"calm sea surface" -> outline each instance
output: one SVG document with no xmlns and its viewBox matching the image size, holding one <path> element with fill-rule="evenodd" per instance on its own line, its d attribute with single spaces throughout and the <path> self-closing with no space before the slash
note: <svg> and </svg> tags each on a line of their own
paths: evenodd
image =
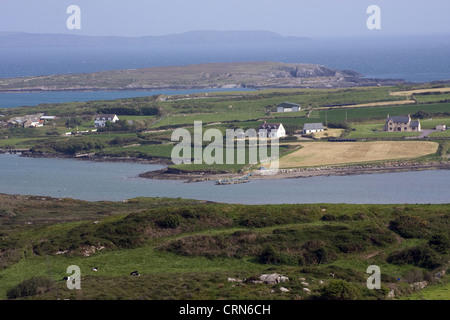
<svg viewBox="0 0 450 320">
<path fill-rule="evenodd" d="M 23 106 L 34 106 L 45 103 L 80 102 L 102 100 L 109 100 L 129 98 L 142 97 L 162 94 L 165 95 L 183 95 L 195 93 L 227 91 L 254 91 L 250 89 L 238 88 L 232 89 L 207 89 L 185 90 L 170 90 L 148 91 L 106 91 L 84 92 L 40 92 L 6 93 L 0 93 L 0 108 L 13 108 Z"/>
<path fill-rule="evenodd" d="M 450 79 L 450 36 L 439 36 L 395 37 L 371 37 L 355 39 L 314 39 L 297 42 L 231 44 L 143 46 L 112 47 L 38 48 L 1 48 L 0 53 L 0 78 L 76 73 L 84 73 L 111 70 L 206 63 L 260 61 L 272 61 L 290 63 L 312 63 L 343 70 L 353 70 L 371 78 L 388 78 L 403 79 L 414 82 L 426 82 L 438 80 Z M 97 100 L 125 98 L 157 94 L 163 92 L 123 92 L 62 93 L 58 92 L 40 93 L 0 94 L 0 108 L 23 106 L 33 106 L 40 103 Z"/>
<path fill-rule="evenodd" d="M 116 201 L 138 197 L 166 197 L 205 200 L 228 203 L 253 204 L 308 203 L 343 203 L 366 204 L 415 203 L 450 203 L 450 170 L 444 170 L 331 177 L 319 177 L 295 179 L 282 179 L 267 181 L 253 179 L 250 183 L 217 187 L 213 181 L 187 184 L 180 181 L 154 180 L 137 177 L 140 173 L 158 169 L 163 166 L 127 163 L 96 162 L 66 159 L 29 158 L 2 154 L 0 158 L 0 193 L 49 196 L 60 198 L 67 197 L 91 201 L 109 200 Z"/>
</svg>

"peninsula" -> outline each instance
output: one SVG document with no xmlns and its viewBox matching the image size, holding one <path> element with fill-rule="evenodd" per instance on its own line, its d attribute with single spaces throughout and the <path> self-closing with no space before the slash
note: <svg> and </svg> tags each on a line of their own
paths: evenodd
<svg viewBox="0 0 450 320">
<path fill-rule="evenodd" d="M 130 90 L 195 89 L 228 88 L 250 88 L 254 89 L 273 88 L 341 88 L 406 84 L 406 81 L 399 79 L 369 79 L 354 71 L 346 70 L 338 70 L 319 65 L 298 63 L 262 62 L 241 62 L 237 63 L 212 63 L 181 66 L 173 66 L 118 70 L 90 73 L 52 75 L 48 76 L 35 76 L 0 79 L 0 92 L 10 92 L 69 91 Z"/>
</svg>

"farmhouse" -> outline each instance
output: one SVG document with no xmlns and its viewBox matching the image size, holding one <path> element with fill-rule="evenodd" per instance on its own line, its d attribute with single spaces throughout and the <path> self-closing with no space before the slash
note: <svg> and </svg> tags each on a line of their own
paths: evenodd
<svg viewBox="0 0 450 320">
<path fill-rule="evenodd" d="M 440 125 L 437 125 L 435 129 L 437 131 L 446 131 L 446 125 L 444 124 Z"/>
<path fill-rule="evenodd" d="M 96 116 L 94 122 L 95 127 L 104 127 L 109 120 L 112 123 L 114 123 L 118 121 L 120 119 L 114 114 L 100 114 Z"/>
<path fill-rule="evenodd" d="M 264 122 L 259 128 L 258 136 L 261 138 L 278 138 L 286 136 L 286 132 L 284 126 L 280 123 L 268 123 Z"/>
<path fill-rule="evenodd" d="M 27 128 L 34 127 L 34 128 L 38 127 L 42 127 L 43 125 L 43 124 L 39 119 L 33 118 L 29 118 L 31 119 L 27 119 L 23 124 L 24 127 Z"/>
<path fill-rule="evenodd" d="M 386 122 L 383 128 L 383 131 L 390 132 L 402 132 L 421 131 L 421 127 L 420 122 L 419 120 L 415 121 L 412 121 L 410 115 L 404 116 L 394 116 L 390 117 L 389 114 L 386 119 Z"/>
<path fill-rule="evenodd" d="M 277 107 L 277 112 L 296 112 L 301 110 L 301 108 L 299 104 L 289 103 L 291 102 L 286 102 L 279 104 Z"/>
<path fill-rule="evenodd" d="M 306 134 L 316 132 L 324 131 L 324 128 L 322 123 L 305 123 L 303 127 L 303 134 Z"/>
</svg>

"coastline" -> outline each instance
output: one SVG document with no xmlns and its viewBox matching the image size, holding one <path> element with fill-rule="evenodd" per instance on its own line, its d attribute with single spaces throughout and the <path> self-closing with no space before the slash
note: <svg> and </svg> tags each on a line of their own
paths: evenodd
<svg viewBox="0 0 450 320">
<path fill-rule="evenodd" d="M 412 161 L 393 161 L 376 164 L 363 164 L 353 165 L 312 167 L 285 169 L 279 169 L 274 175 L 267 171 L 255 170 L 250 180 L 296 179 L 323 176 L 336 176 L 359 175 L 382 173 L 388 173 L 431 170 L 450 170 L 450 161 L 429 162 Z M 147 159 L 128 157 L 109 157 L 103 156 L 79 157 L 50 154 L 45 154 L 39 155 L 28 153 L 23 153 L 19 156 L 25 157 L 70 159 L 99 162 L 120 162 L 146 164 L 164 166 L 164 168 L 139 174 L 139 177 L 157 180 L 184 180 L 185 183 L 191 183 L 215 180 L 241 178 L 249 172 L 239 173 L 182 172 L 168 168 L 172 163 L 170 159 L 157 158 L 151 159 Z"/>
<path fill-rule="evenodd" d="M 399 162 L 395 163 L 389 163 L 373 165 L 334 166 L 316 167 L 289 169 L 279 169 L 276 174 L 267 174 L 263 171 L 256 170 L 250 180 L 292 179 L 301 178 L 307 178 L 321 176 L 334 176 L 359 175 L 381 173 L 387 173 L 430 170 L 450 170 L 450 162 L 430 162 L 426 163 L 412 162 Z M 173 173 L 166 168 L 158 170 L 142 173 L 139 177 L 158 180 L 185 180 L 186 183 L 191 183 L 214 180 L 240 178 L 247 173 L 234 173 L 214 174 L 205 172 L 199 173 Z"/>
</svg>

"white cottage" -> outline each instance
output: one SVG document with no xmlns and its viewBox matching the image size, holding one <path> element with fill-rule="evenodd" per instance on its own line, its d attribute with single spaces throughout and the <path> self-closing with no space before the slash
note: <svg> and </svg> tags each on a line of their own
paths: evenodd
<svg viewBox="0 0 450 320">
<path fill-rule="evenodd" d="M 100 114 L 96 116 L 94 122 L 95 127 L 104 127 L 109 120 L 112 123 L 114 123 L 118 121 L 120 119 L 114 114 Z"/>
<path fill-rule="evenodd" d="M 284 127 L 281 123 L 268 123 L 264 122 L 259 128 L 258 135 L 261 138 L 278 138 L 286 136 L 286 131 Z"/>
<path fill-rule="evenodd" d="M 317 132 L 324 131 L 324 128 L 322 123 L 305 123 L 303 127 L 303 134 L 305 134 Z"/>
</svg>

